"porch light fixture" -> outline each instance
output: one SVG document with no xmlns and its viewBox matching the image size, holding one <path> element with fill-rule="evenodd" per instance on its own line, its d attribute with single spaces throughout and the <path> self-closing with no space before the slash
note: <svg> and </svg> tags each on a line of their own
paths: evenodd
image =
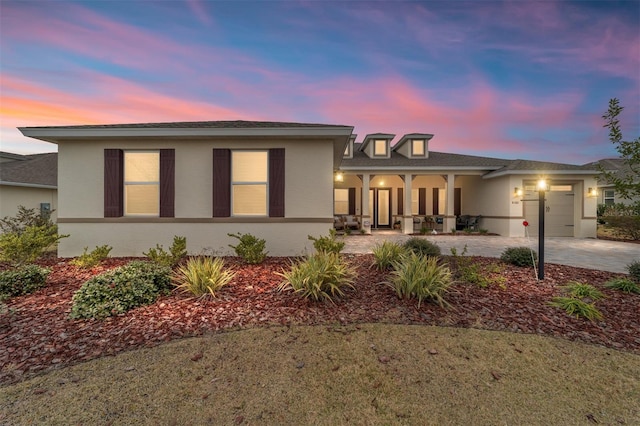
<svg viewBox="0 0 640 426">
<path fill-rule="evenodd" d="M 344 181 L 344 177 L 343 173 L 339 172 L 338 171 L 335 175 L 335 181 L 339 182 L 343 182 Z"/>
<path fill-rule="evenodd" d="M 516 187 L 514 189 L 514 197 L 521 197 L 523 194 L 522 188 Z"/>
<path fill-rule="evenodd" d="M 537 186 L 539 193 L 539 227 L 538 256 L 539 260 L 538 275 L 538 280 L 540 281 L 544 279 L 544 252 L 545 220 L 545 193 L 548 189 L 548 185 L 545 179 L 540 179 L 537 184 Z"/>
<path fill-rule="evenodd" d="M 588 196 L 592 197 L 596 197 L 597 195 L 597 188 L 589 187 L 588 190 Z"/>
</svg>

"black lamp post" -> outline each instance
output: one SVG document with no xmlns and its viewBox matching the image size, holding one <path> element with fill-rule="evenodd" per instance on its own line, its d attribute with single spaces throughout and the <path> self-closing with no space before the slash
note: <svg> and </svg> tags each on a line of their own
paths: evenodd
<svg viewBox="0 0 640 426">
<path fill-rule="evenodd" d="M 544 280 L 544 246 L 545 224 L 545 194 L 547 187 L 546 181 L 542 179 L 538 182 L 539 198 L 539 243 L 538 254 L 539 258 L 538 273 L 538 280 Z"/>
</svg>

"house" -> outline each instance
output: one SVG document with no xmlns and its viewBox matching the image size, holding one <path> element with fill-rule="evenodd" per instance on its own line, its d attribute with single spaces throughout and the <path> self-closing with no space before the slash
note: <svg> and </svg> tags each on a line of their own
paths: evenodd
<svg viewBox="0 0 640 426">
<path fill-rule="evenodd" d="M 326 235 L 338 215 L 352 215 L 366 233 L 400 224 L 400 233 L 414 233 L 414 222 L 421 223 L 427 216 L 436 218 L 440 231 L 454 228 L 460 216 L 480 217 L 479 227 L 505 236 L 524 236 L 523 219 L 532 223 L 530 231 L 535 232 L 538 210 L 537 180 L 544 178 L 548 181 L 546 227 L 548 235 L 596 237 L 596 199 L 588 195 L 588 188 L 595 187 L 597 172 L 592 167 L 522 160 L 509 160 L 429 151 L 430 134 L 408 133 L 392 143 L 396 135 L 383 133 L 369 134 L 358 144 L 351 126 L 318 124 L 238 121 L 216 121 L 19 128 L 23 135 L 59 145 L 59 204 L 58 221 L 60 232 L 72 235 L 60 242 L 60 256 L 77 256 L 84 248 L 109 243 L 115 256 L 138 255 L 159 243 L 168 246 L 175 234 L 187 237 L 189 253 L 229 254 L 229 233 L 251 233 L 267 241 L 267 250 L 274 256 L 298 255 L 312 250 L 307 235 Z"/>
<path fill-rule="evenodd" d="M 4 152 L 0 152 L 0 218 L 17 215 L 19 205 L 31 209 L 36 209 L 46 213 L 51 212 L 52 220 L 56 221 L 57 197 L 57 153 L 50 153 L 27 155 L 23 155 Z"/>
<path fill-rule="evenodd" d="M 614 188 L 613 184 L 602 178 L 598 180 L 597 194 L 598 204 L 611 205 L 621 203 L 626 205 L 630 205 L 639 202 L 640 200 L 636 199 L 628 199 L 620 197 L 619 193 Z M 632 172 L 629 166 L 625 164 L 623 158 L 607 158 L 585 165 L 587 166 L 597 168 L 600 163 L 605 170 L 615 173 L 618 177 L 623 177 Z"/>
</svg>

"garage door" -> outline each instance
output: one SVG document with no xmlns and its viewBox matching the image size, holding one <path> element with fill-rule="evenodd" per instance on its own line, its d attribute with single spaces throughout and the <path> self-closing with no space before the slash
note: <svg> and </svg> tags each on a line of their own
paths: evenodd
<svg viewBox="0 0 640 426">
<path fill-rule="evenodd" d="M 545 211 L 545 236 L 566 236 L 570 237 L 574 236 L 574 194 L 572 185 L 551 185 L 550 190 L 546 192 Z M 527 188 L 523 199 L 525 219 L 529 222 L 528 233 L 533 236 L 538 235 L 538 214 L 539 210 L 538 193 L 534 187 Z"/>
</svg>

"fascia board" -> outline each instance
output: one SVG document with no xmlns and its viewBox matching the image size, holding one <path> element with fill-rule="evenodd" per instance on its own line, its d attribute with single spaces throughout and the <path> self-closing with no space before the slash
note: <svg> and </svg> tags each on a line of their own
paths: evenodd
<svg viewBox="0 0 640 426">
<path fill-rule="evenodd" d="M 599 172 L 591 170 L 542 170 L 517 170 L 499 171 L 491 172 L 483 176 L 483 179 L 489 179 L 503 176 L 512 175 L 533 175 L 537 176 L 544 175 L 584 175 L 597 176 Z"/>
<path fill-rule="evenodd" d="M 57 186 L 41 184 L 19 183 L 21 182 L 0 181 L 0 185 L 8 186 L 23 187 L 37 188 L 44 189 L 57 189 Z"/>
</svg>

